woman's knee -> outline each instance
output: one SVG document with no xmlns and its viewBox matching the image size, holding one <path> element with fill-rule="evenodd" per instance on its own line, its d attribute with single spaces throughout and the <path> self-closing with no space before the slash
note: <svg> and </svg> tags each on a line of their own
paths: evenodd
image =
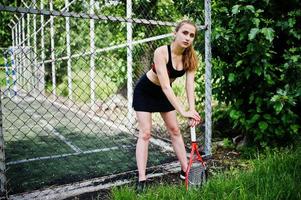
<svg viewBox="0 0 301 200">
<path fill-rule="evenodd" d="M 139 139 L 141 139 L 145 141 L 148 141 L 151 137 L 151 131 L 149 130 L 141 130 L 143 131 L 139 131 Z"/>
<path fill-rule="evenodd" d="M 171 135 L 171 136 L 176 137 L 181 135 L 180 132 L 180 128 L 179 127 L 175 125 L 176 126 L 171 126 L 167 127 L 169 132 Z"/>
</svg>

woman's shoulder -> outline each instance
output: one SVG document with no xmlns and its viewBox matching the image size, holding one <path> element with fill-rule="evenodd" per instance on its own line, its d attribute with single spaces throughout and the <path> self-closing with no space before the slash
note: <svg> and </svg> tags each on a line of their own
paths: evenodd
<svg viewBox="0 0 301 200">
<path fill-rule="evenodd" d="M 156 54 L 159 55 L 163 56 L 167 55 L 168 51 L 167 49 L 167 45 L 162 45 L 164 46 L 157 47 L 154 52 L 155 56 Z"/>
</svg>

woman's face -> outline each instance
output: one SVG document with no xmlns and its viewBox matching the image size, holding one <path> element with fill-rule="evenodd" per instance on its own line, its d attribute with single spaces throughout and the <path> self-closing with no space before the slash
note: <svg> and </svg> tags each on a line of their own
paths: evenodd
<svg viewBox="0 0 301 200">
<path fill-rule="evenodd" d="M 195 37 L 196 30 L 194 26 L 190 24 L 183 24 L 175 34 L 175 42 L 179 44 L 181 47 L 186 48 L 192 45 L 193 41 Z"/>
</svg>

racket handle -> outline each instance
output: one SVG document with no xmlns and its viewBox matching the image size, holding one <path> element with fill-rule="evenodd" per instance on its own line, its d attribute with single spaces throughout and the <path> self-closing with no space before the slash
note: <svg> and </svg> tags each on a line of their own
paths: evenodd
<svg viewBox="0 0 301 200">
<path fill-rule="evenodd" d="M 196 138 L 195 125 L 194 127 L 190 127 L 191 136 L 191 140 L 192 142 L 196 142 Z"/>
</svg>

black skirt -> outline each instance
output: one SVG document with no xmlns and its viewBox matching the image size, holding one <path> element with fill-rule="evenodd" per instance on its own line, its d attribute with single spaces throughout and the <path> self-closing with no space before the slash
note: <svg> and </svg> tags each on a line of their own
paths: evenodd
<svg viewBox="0 0 301 200">
<path fill-rule="evenodd" d="M 169 101 L 166 96 L 163 92 L 160 86 L 157 85 L 152 82 L 147 78 L 146 74 L 144 74 L 137 83 L 134 90 L 133 99 L 133 107 L 135 111 L 154 112 L 167 112 L 175 110 L 175 109 Z"/>
</svg>

